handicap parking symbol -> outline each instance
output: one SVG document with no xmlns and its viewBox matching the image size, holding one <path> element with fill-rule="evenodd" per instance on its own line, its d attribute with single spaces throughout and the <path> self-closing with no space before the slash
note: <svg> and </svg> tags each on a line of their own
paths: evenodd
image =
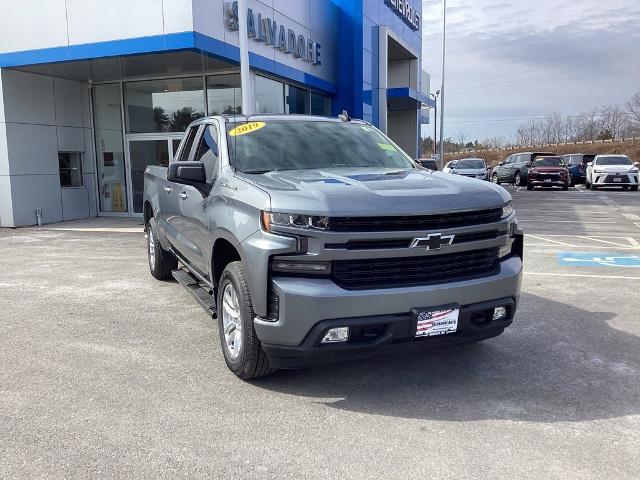
<svg viewBox="0 0 640 480">
<path fill-rule="evenodd" d="M 560 252 L 556 255 L 559 266 L 598 267 L 640 268 L 640 254 L 603 253 L 599 252 Z"/>
</svg>

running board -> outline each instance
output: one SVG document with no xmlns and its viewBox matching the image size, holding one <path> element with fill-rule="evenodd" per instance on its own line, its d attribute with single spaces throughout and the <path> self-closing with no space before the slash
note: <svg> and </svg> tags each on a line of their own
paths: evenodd
<svg viewBox="0 0 640 480">
<path fill-rule="evenodd" d="M 172 270 L 172 275 L 176 281 L 182 285 L 196 300 L 201 307 L 210 315 L 215 319 L 217 315 L 215 297 L 211 294 L 207 288 L 202 286 L 200 282 L 187 271 L 182 269 Z"/>
</svg>

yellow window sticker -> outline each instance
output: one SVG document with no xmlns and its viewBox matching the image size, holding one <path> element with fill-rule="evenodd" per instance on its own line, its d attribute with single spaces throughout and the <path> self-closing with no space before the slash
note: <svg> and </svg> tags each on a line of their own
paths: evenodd
<svg viewBox="0 0 640 480">
<path fill-rule="evenodd" d="M 242 135 L 249 134 L 265 127 L 265 122 L 251 122 L 246 124 L 241 125 L 229 131 L 229 135 L 233 137 Z"/>
<path fill-rule="evenodd" d="M 383 150 L 390 151 L 395 151 L 395 149 L 393 145 L 386 143 L 378 143 L 379 147 Z"/>
</svg>

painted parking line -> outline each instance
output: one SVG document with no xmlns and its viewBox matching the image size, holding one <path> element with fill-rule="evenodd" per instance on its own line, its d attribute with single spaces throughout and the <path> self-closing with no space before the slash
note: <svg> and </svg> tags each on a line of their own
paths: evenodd
<svg viewBox="0 0 640 480">
<path fill-rule="evenodd" d="M 525 244 L 528 247 L 557 247 L 559 246 L 571 248 L 578 248 L 628 250 L 640 250 L 640 242 L 631 237 L 623 236 L 582 235 L 539 235 L 525 234 L 526 241 Z M 533 238 L 533 242 L 528 241 Z"/>
<path fill-rule="evenodd" d="M 533 272 L 529 272 L 525 271 L 524 274 L 526 276 L 541 276 L 564 277 L 593 278 L 598 279 L 610 279 L 631 280 L 635 280 L 640 281 L 640 277 L 621 276 L 609 275 L 596 275 L 584 274 L 562 273 Z"/>
<path fill-rule="evenodd" d="M 640 268 L 640 254 L 631 254 L 604 252 L 557 252 L 557 261 L 560 266 L 581 267 L 605 267 L 628 268 Z"/>
</svg>

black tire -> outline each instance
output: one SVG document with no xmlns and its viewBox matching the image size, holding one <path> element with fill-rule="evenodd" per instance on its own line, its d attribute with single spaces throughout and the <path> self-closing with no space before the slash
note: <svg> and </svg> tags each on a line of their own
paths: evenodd
<svg viewBox="0 0 640 480">
<path fill-rule="evenodd" d="M 592 182 L 590 185 L 590 189 L 593 191 L 596 191 L 597 189 L 596 184 L 595 186 Z"/>
<path fill-rule="evenodd" d="M 571 187 L 575 187 L 576 185 L 575 179 L 572 176 L 569 183 L 570 188 Z"/>
<path fill-rule="evenodd" d="M 568 191 L 569 187 L 569 185 L 570 184 L 566 183 L 562 186 L 562 190 L 564 191 Z"/>
<path fill-rule="evenodd" d="M 178 260 L 173 253 L 163 249 L 155 232 L 157 226 L 154 218 L 151 218 L 147 227 L 147 245 L 148 263 L 152 276 L 158 280 L 165 280 L 172 277 L 172 271 L 176 269 L 178 264 Z"/>
<path fill-rule="evenodd" d="M 497 173 L 493 173 L 492 177 L 492 182 L 495 184 L 500 185 L 501 183 L 498 178 L 498 177 Z"/>
<path fill-rule="evenodd" d="M 522 180 L 521 174 L 520 172 L 516 172 L 514 176 L 513 184 L 518 187 L 521 186 Z"/>
<path fill-rule="evenodd" d="M 638 191 L 639 187 L 637 184 L 636 186 L 632 186 L 630 187 L 631 191 Z"/>
<path fill-rule="evenodd" d="M 527 186 L 527 190 L 531 191 L 534 190 L 534 186 L 532 184 L 528 183 Z"/>
<path fill-rule="evenodd" d="M 220 279 L 217 298 L 217 313 L 220 342 L 227 367 L 237 376 L 244 380 L 266 376 L 276 371 L 270 365 L 268 357 L 264 352 L 255 331 L 253 321 L 255 316 L 243 265 L 238 260 L 227 265 Z M 239 330 L 240 345 L 235 353 L 225 338 L 224 294 L 229 284 L 235 292 L 239 316 L 239 329 L 235 328 L 232 332 Z"/>
</svg>

